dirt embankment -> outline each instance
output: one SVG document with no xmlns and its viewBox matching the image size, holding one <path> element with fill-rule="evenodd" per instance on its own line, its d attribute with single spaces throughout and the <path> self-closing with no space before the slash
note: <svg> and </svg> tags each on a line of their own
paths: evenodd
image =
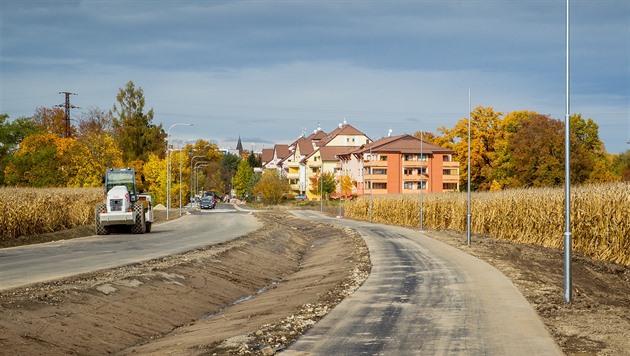
<svg viewBox="0 0 630 356">
<path fill-rule="evenodd" d="M 271 354 L 289 343 L 359 285 L 370 269 L 368 252 L 362 239 L 353 232 L 294 218 L 285 212 L 277 211 L 258 215 L 265 225 L 261 230 L 228 243 L 180 255 L 140 264 L 0 293 L 0 347 L 5 354 L 176 354 Z M 472 246 L 466 246 L 464 234 L 447 231 L 425 231 L 431 237 L 452 245 L 494 265 L 513 281 L 535 309 L 565 353 L 569 355 L 630 355 L 630 268 L 577 256 L 573 258 L 573 303 L 565 304 L 563 300 L 563 260 L 562 251 L 498 240 L 485 236 L 473 236 Z"/>
<path fill-rule="evenodd" d="M 265 226 L 261 230 L 227 243 L 149 262 L 3 292 L 0 296 L 0 347 L 3 353 L 16 355 L 47 354 L 167 354 L 173 352 L 180 354 L 272 353 L 288 344 L 362 283 L 369 273 L 370 266 L 367 248 L 361 238 L 354 232 L 290 217 L 283 213 L 258 214 Z"/>
</svg>

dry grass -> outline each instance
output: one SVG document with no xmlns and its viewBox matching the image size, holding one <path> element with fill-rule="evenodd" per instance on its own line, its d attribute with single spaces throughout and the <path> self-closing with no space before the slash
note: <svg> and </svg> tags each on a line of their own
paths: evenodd
<svg viewBox="0 0 630 356">
<path fill-rule="evenodd" d="M 84 225 L 91 224 L 94 219 L 94 211 L 96 204 L 104 200 L 103 188 L 16 188 L 0 187 L 0 239 L 4 240 L 13 239 L 23 236 L 52 232 Z"/>
<path fill-rule="evenodd" d="M 556 248 L 563 248 L 564 220 L 564 188 L 546 188 L 474 193 L 471 198 L 471 231 L 475 234 L 488 234 L 496 238 Z M 630 184 L 623 183 L 582 186 L 572 188 L 571 201 L 573 250 L 595 259 L 630 265 Z M 423 194 L 423 227 L 430 229 L 449 229 L 466 232 L 467 197 L 465 193 Z M 420 195 L 397 195 L 373 198 L 372 218 L 374 222 L 415 227 L 419 227 Z M 347 216 L 365 220 L 369 220 L 369 197 L 365 196 L 354 201 L 347 203 L 345 211 Z"/>
</svg>

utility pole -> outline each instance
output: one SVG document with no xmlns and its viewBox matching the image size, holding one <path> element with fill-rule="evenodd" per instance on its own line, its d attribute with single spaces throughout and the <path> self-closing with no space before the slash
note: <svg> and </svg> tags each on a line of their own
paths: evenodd
<svg viewBox="0 0 630 356">
<path fill-rule="evenodd" d="M 65 109 L 65 137 L 68 138 L 70 137 L 70 109 L 73 108 L 80 108 L 78 107 L 70 104 L 70 95 L 77 95 L 76 93 L 66 92 L 60 92 L 57 94 L 64 94 L 65 96 L 65 103 L 63 104 L 56 105 L 56 107 L 64 107 Z"/>
</svg>

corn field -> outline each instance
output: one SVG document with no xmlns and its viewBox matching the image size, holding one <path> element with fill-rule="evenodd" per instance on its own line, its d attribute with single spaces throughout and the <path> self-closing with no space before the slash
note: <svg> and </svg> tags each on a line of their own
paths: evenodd
<svg viewBox="0 0 630 356">
<path fill-rule="evenodd" d="M 475 234 L 487 234 L 496 238 L 562 249 L 565 226 L 564 211 L 564 188 L 543 188 L 536 189 L 509 190 L 496 192 L 481 192 L 471 194 L 471 231 Z M 630 265 L 630 183 L 615 183 L 613 184 L 580 186 L 571 188 L 571 222 L 573 250 L 592 258 L 626 265 Z M 422 199 L 423 215 L 423 227 L 430 229 L 448 229 L 466 232 L 467 193 L 442 193 L 440 194 L 424 194 Z M 372 218 L 374 222 L 412 227 L 419 227 L 420 194 L 373 197 Z M 345 210 L 346 216 L 363 220 L 369 220 L 369 195 L 347 203 Z"/>
<path fill-rule="evenodd" d="M 13 239 L 22 236 L 52 232 L 93 223 L 95 206 L 104 200 L 104 192 L 102 188 L 18 188 L 0 187 L 0 239 L 5 240 Z"/>
</svg>

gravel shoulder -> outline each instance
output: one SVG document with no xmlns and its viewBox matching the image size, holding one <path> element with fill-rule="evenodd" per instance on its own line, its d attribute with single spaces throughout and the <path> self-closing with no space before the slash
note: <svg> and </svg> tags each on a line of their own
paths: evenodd
<svg viewBox="0 0 630 356">
<path fill-rule="evenodd" d="M 0 293 L 0 346 L 5 354 L 94 354 L 183 354 L 194 355 L 231 354 L 272 354 L 284 348 L 362 283 L 370 272 L 369 254 L 364 242 L 355 232 L 296 218 L 281 210 L 256 214 L 265 225 L 262 229 L 227 243 L 175 256 L 6 291 Z M 574 256 L 573 265 L 574 302 L 568 305 L 563 302 L 563 260 L 561 251 L 497 240 L 486 236 L 473 236 L 473 246 L 464 245 L 465 235 L 449 231 L 425 231 L 428 236 L 464 250 L 493 265 L 511 279 L 538 313 L 564 352 L 570 355 L 630 355 L 630 268 Z M 56 235 L 74 237 L 81 236 L 81 231 Z"/>
</svg>

